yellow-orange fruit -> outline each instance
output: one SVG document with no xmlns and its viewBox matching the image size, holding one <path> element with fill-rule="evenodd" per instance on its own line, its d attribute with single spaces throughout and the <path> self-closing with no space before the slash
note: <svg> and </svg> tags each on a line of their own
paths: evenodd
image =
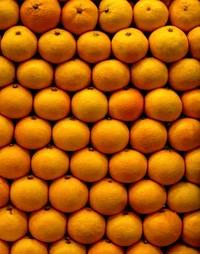
<svg viewBox="0 0 200 254">
<path fill-rule="evenodd" d="M 198 26 L 194 28 L 189 31 L 187 35 L 188 40 L 189 44 L 189 48 L 191 56 L 199 60 L 200 60 L 200 46 L 198 42 L 200 38 L 200 26 Z"/>
<path fill-rule="evenodd" d="M 15 76 L 15 67 L 14 63 L 5 57 L 4 56 L 0 56 L 0 88 L 1 88 L 10 84 L 14 82 Z M 1 39 L 0 42 L 1 44 Z"/>
<path fill-rule="evenodd" d="M 156 246 L 151 244 L 145 240 L 143 241 L 141 240 L 131 246 L 126 250 L 126 254 L 138 254 L 142 253 L 145 254 L 163 254 L 163 253 L 160 248 Z"/>
<path fill-rule="evenodd" d="M 16 25 L 18 23 L 19 19 L 19 5 L 17 1 L 13 0 L 3 0 L 5 1 L 0 1 L 0 30 L 6 30 L 11 27 Z"/>
<path fill-rule="evenodd" d="M 112 253 L 119 254 L 124 254 L 124 253 L 123 249 L 119 246 L 116 245 L 109 240 L 107 239 L 101 239 L 101 240 L 91 245 L 90 246 L 88 250 L 88 254 L 105 254 L 103 253 L 110 254 L 114 254 Z"/>
<path fill-rule="evenodd" d="M 185 166 L 185 177 L 188 181 L 193 183 L 200 184 L 200 148 L 195 148 L 197 149 L 190 150 L 184 154 Z"/>
<path fill-rule="evenodd" d="M 196 249 L 190 246 L 180 242 L 179 242 L 177 243 L 176 243 L 171 246 L 167 249 L 166 254 L 199 254 L 199 253 L 198 249 Z"/>
<path fill-rule="evenodd" d="M 0 199 L 0 207 L 5 206 L 8 202 L 10 198 L 10 186 L 7 180 L 4 178 L 0 176 L 0 194 L 1 192 Z"/>
<path fill-rule="evenodd" d="M 187 91 L 185 91 L 181 96 L 182 103 L 183 107 L 183 114 L 188 117 L 199 119 L 200 119 L 200 89 L 196 88 L 198 89 L 194 89 Z"/>
<path fill-rule="evenodd" d="M 10 244 L 9 246 L 8 242 L 1 240 L 0 241 L 0 253 L 5 254 L 10 254 Z"/>
<path fill-rule="evenodd" d="M 14 133 L 14 124 L 12 120 L 0 114 L 0 148 L 5 146 L 9 144 L 12 140 Z"/>
</svg>

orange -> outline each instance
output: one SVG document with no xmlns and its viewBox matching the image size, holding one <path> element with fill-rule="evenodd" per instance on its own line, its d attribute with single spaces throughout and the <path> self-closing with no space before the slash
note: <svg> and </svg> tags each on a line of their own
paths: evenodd
<svg viewBox="0 0 200 254">
<path fill-rule="evenodd" d="M 14 136 L 17 143 L 21 146 L 27 149 L 39 149 L 44 147 L 50 142 L 51 138 L 51 126 L 49 122 L 38 117 L 34 116 L 27 116 L 27 117 L 20 119 L 17 123 L 15 127 L 15 129 Z"/>
<path fill-rule="evenodd" d="M 0 253 L 5 254 L 9 254 L 10 252 L 10 246 L 7 242 L 0 240 Z"/>
<path fill-rule="evenodd" d="M 13 243 L 11 247 L 11 254 L 20 254 L 18 253 L 25 254 L 29 253 L 34 254 L 48 254 L 48 248 L 47 244 L 41 242 L 35 239 L 30 236 L 24 236 L 24 237 Z"/>
<path fill-rule="evenodd" d="M 171 24 L 181 29 L 182 31 L 187 32 L 193 28 L 200 25 L 200 15 L 199 17 L 200 11 L 200 2 L 197 0 L 175 0 L 177 1 L 172 1 L 172 2 L 169 8 L 169 16 Z"/>
<path fill-rule="evenodd" d="M 80 90 L 86 87 L 90 84 L 91 80 L 91 74 L 92 72 L 90 66 L 85 62 L 77 58 L 74 58 L 64 63 L 62 63 L 56 66 L 55 71 L 55 85 L 62 89 L 71 92 L 75 92 Z"/>
<path fill-rule="evenodd" d="M 149 243 L 145 240 L 143 241 L 141 240 L 131 246 L 126 250 L 126 254 L 142 254 L 140 253 L 147 254 L 163 254 L 163 253 L 160 248 Z"/>
<path fill-rule="evenodd" d="M 130 69 L 131 77 L 131 81 L 134 86 L 140 89 L 145 90 L 151 90 L 165 86 L 168 80 L 168 69 L 165 63 L 153 57 L 145 57 L 137 62 L 132 64 Z"/>
<path fill-rule="evenodd" d="M 57 241 L 64 237 L 66 231 L 67 223 L 67 218 L 64 213 L 62 213 L 56 210 L 49 206 L 45 206 L 45 207 L 41 209 L 31 213 L 29 217 L 29 223 L 28 221 L 29 226 L 29 230 L 32 236 L 36 239 L 40 241 L 48 243 Z"/>
<path fill-rule="evenodd" d="M 115 91 L 110 95 L 109 100 L 109 114 L 112 118 L 123 121 L 133 121 L 139 118 L 143 111 L 144 104 L 144 100 L 142 95 L 140 91 L 134 88 L 126 87 L 125 88 Z"/>
<path fill-rule="evenodd" d="M 86 254 L 86 247 L 82 244 L 78 243 L 74 241 L 68 237 L 66 237 L 56 242 L 51 244 L 49 250 L 49 254 L 60 254 L 64 253 L 79 254 Z"/>
<path fill-rule="evenodd" d="M 200 46 L 198 42 L 200 38 L 200 26 L 198 26 L 194 28 L 189 31 L 187 35 L 188 40 L 189 44 L 189 48 L 191 56 L 199 60 L 200 60 Z"/>
<path fill-rule="evenodd" d="M 31 112 L 32 108 L 33 100 L 33 96 L 31 92 L 27 89 L 18 84 L 13 84 L 5 87 L 0 90 L 0 113 L 5 116 L 9 118 L 13 118 L 16 119 L 25 117 Z"/>
<path fill-rule="evenodd" d="M 174 244 L 168 248 L 166 254 L 199 254 L 199 251 L 196 249 L 190 246 L 186 245 L 182 243 L 178 243 Z"/>
<path fill-rule="evenodd" d="M 22 211 L 29 212 L 35 211 L 42 208 L 44 206 L 45 206 L 48 201 L 48 184 L 44 181 L 30 174 L 22 177 L 13 181 L 10 188 L 10 199 L 12 203 L 14 206 Z"/>
<path fill-rule="evenodd" d="M 35 34 L 28 28 L 24 26 L 20 25 L 15 25 L 17 26 L 13 26 L 6 30 L 1 40 L 1 51 L 4 56 L 9 59 L 16 62 L 20 62 L 25 61 L 29 59 L 34 56 L 37 51 L 37 38 Z"/>
<path fill-rule="evenodd" d="M 182 181 L 175 184 L 168 189 L 167 198 L 167 204 L 170 209 L 176 212 L 181 213 L 186 213 L 194 211 L 200 209 L 200 189 L 196 184 L 184 181 Z"/>
<path fill-rule="evenodd" d="M 139 30 L 135 28 L 131 27 L 129 27 L 121 30 L 115 33 L 112 39 L 112 51 L 115 57 L 120 60 L 127 63 L 133 63 L 138 61 L 143 58 L 147 54 L 148 48 L 148 41 L 144 34 Z M 122 1 L 125 2 L 127 1 Z"/>
<path fill-rule="evenodd" d="M 137 242 L 141 239 L 142 235 L 142 221 L 139 216 L 134 213 L 126 211 L 121 212 L 121 213 L 108 217 L 107 222 L 106 230 L 106 234 L 109 240 L 110 240 L 114 243 L 120 246 L 129 246 Z"/>
<path fill-rule="evenodd" d="M 191 150 L 187 152 L 184 154 L 185 164 L 185 178 L 189 181 L 193 183 L 200 184 L 200 148 L 196 148 L 196 149 Z"/>
<path fill-rule="evenodd" d="M 65 175 L 64 177 L 59 178 L 55 180 L 50 184 L 49 191 L 49 200 L 52 206 L 56 209 L 62 212 L 67 213 L 71 213 L 76 211 L 84 207 L 86 204 L 88 200 L 88 188 L 85 183 L 81 182 L 81 181 L 74 177 L 69 175 Z"/>
<path fill-rule="evenodd" d="M 127 192 L 125 187 L 123 184 L 116 181 L 111 178 L 103 178 L 103 179 L 93 184 L 90 189 L 89 196 L 89 203 L 92 208 L 99 213 L 103 214 L 104 215 L 114 215 L 123 211 L 125 208 L 127 204 L 128 200 Z"/>
<path fill-rule="evenodd" d="M 17 241 L 18 239 L 22 238 L 26 234 L 28 230 L 27 221 L 27 214 L 19 210 L 12 205 L 6 205 L 8 206 L 1 207 L 0 210 L 0 219 L 1 217 L 0 224 L 0 239 L 4 241 L 11 242 Z"/>
<path fill-rule="evenodd" d="M 15 179 L 26 175 L 30 170 L 30 161 L 31 159 L 30 152 L 16 144 L 11 144 L 1 148 L 0 149 L 0 166 L 1 164 L 0 171 L 0 175 L 5 178 L 11 179 Z"/>
<path fill-rule="evenodd" d="M 109 240 L 107 239 L 101 239 L 101 240 L 91 245 L 88 250 L 88 254 L 114 254 L 112 253 L 119 254 L 124 254 L 124 253 L 123 249 L 119 246 L 116 245 Z"/>
<path fill-rule="evenodd" d="M 68 60 L 74 56 L 76 52 L 76 41 L 73 35 L 69 32 L 63 29 L 57 28 L 56 28 L 42 34 L 39 39 L 38 42 L 38 51 L 42 58 L 52 63 L 57 64 L 64 62 Z"/>
<path fill-rule="evenodd" d="M 95 182 L 100 180 L 105 177 L 108 171 L 108 158 L 103 154 L 92 148 L 84 148 L 72 154 L 71 158 L 70 159 L 70 170 L 73 176 L 74 176 L 82 181 L 87 182 Z"/>
<path fill-rule="evenodd" d="M 90 138 L 90 130 L 87 124 L 73 117 L 68 117 L 61 120 L 57 121 L 53 127 L 52 131 L 52 135 L 53 141 L 56 147 L 63 150 L 68 151 L 76 151 L 85 147 L 89 144 Z"/>
<path fill-rule="evenodd" d="M 182 235 L 181 233 L 181 238 L 184 243 L 188 244 L 193 247 L 200 247 L 200 241 L 199 243 L 200 235 L 200 210 L 199 210 L 192 212 L 183 214 L 182 220 L 183 224 Z"/>
<path fill-rule="evenodd" d="M 109 162 L 109 172 L 112 178 L 117 181 L 123 183 L 130 183 L 138 181 L 144 177 L 147 171 L 147 160 L 145 156 L 141 153 L 137 151 L 129 149 L 125 149 L 120 152 L 116 153 L 110 157 Z"/>
<path fill-rule="evenodd" d="M 34 174 L 38 177 L 44 180 L 54 180 L 66 174 L 69 168 L 69 158 L 68 154 L 52 145 L 50 145 L 46 147 L 38 150 L 34 153 L 31 159 L 31 168 Z"/>
<path fill-rule="evenodd" d="M 184 58 L 170 65 L 169 70 L 169 83 L 172 88 L 179 91 L 184 91 L 196 88 L 200 85 L 200 63 L 197 59 L 191 58 Z"/>
<path fill-rule="evenodd" d="M 109 119 L 103 119 L 94 124 L 91 130 L 91 142 L 94 148 L 100 152 L 107 154 L 112 154 L 118 152 L 122 150 L 128 145 L 129 137 L 129 131 L 127 126 L 121 121 L 113 119 L 107 118 Z"/>
<path fill-rule="evenodd" d="M 131 25 L 132 21 L 132 8 L 129 2 L 127 1 L 126 1 L 105 0 L 104 0 L 100 2 L 99 7 L 99 24 L 102 30 L 108 33 L 112 33 L 113 34 L 122 29 L 127 28 Z"/>
<path fill-rule="evenodd" d="M 122 88 L 128 85 L 128 84 L 130 80 L 130 71 L 128 65 L 116 59 L 110 59 L 99 62 L 93 67 L 92 74 L 92 81 L 95 87 L 100 90 L 104 92 L 111 92 Z"/>
<path fill-rule="evenodd" d="M 15 76 L 15 66 L 13 62 L 3 56 L 0 56 L 0 88 L 1 88 L 10 84 L 14 82 Z"/>
<path fill-rule="evenodd" d="M 70 237 L 74 240 L 80 243 L 85 244 L 90 244 L 94 243 L 98 241 L 104 236 L 106 224 L 105 219 L 102 215 L 96 212 L 90 208 L 86 207 L 69 215 L 68 222 L 67 231 Z"/>
<path fill-rule="evenodd" d="M 182 102 L 178 94 L 174 91 L 170 89 L 166 88 L 157 88 L 147 93 L 145 97 L 145 101 L 144 105 L 145 105 L 144 109 L 145 113 L 148 117 L 159 121 L 170 122 L 174 121 L 175 120 L 181 115 L 182 111 Z"/>
<path fill-rule="evenodd" d="M 146 119 L 139 119 L 134 122 L 131 127 L 130 132 L 130 144 L 132 148 L 142 153 L 147 154 L 160 150 L 164 147 L 167 140 L 167 131 L 163 123 L 159 121 L 148 118 L 144 118 Z"/>
<path fill-rule="evenodd" d="M 57 26 L 59 22 L 61 13 L 61 8 L 59 2 L 56 0 L 51 0 L 51 3 L 47 0 L 27 0 L 22 3 L 20 10 L 20 18 L 24 26 L 28 27 L 30 29 L 35 33 L 37 33 L 41 34 Z"/>
<path fill-rule="evenodd" d="M 12 120 L 0 114 L 0 148 L 9 144 L 12 140 L 14 132 L 14 124 Z"/>
<path fill-rule="evenodd" d="M 34 98 L 33 107 L 36 114 L 40 117 L 46 120 L 55 121 L 62 119 L 68 115 L 70 111 L 70 106 L 71 100 L 69 95 L 64 91 L 56 87 L 52 86 L 50 87 L 39 90 L 35 95 Z"/>
<path fill-rule="evenodd" d="M 90 0 L 86 1 L 76 0 L 75 0 L 67 2 L 63 7 L 62 10 L 61 18 L 61 22 L 64 28 L 69 31 L 73 33 L 73 34 L 80 35 L 88 31 L 94 30 L 95 26 L 97 25 L 98 19 L 98 9 L 96 5 L 91 1 Z"/>
<path fill-rule="evenodd" d="M 197 89 L 188 90 L 190 91 L 185 91 L 181 96 L 181 98 L 183 106 L 183 114 L 188 117 L 200 119 L 200 89 L 196 88 Z"/>
<path fill-rule="evenodd" d="M 151 180 L 147 179 L 143 179 L 139 181 L 130 185 L 128 192 L 129 203 L 132 208 L 138 213 L 143 214 L 147 214 L 151 213 L 156 212 L 162 208 L 165 204 L 167 199 L 167 194 L 165 188 L 161 185 Z"/>
<path fill-rule="evenodd" d="M 52 65 L 46 61 L 42 59 L 37 58 L 33 58 L 18 65 L 16 73 L 17 79 L 21 85 L 27 88 L 32 89 L 40 89 L 45 88 L 51 85 L 53 81 L 54 70 L 53 69 Z"/>
<path fill-rule="evenodd" d="M 8 202 L 10 198 L 10 186 L 7 180 L 4 178 L 0 176 L 0 194 L 1 192 L 0 201 L 0 207 L 5 206 Z"/>
<path fill-rule="evenodd" d="M 110 57 L 111 51 L 111 41 L 109 37 L 106 33 L 96 30 L 92 30 L 94 31 L 89 31 L 84 33 L 78 38 L 77 43 L 77 52 L 80 58 L 89 63 L 96 63 L 105 60 Z"/>
<path fill-rule="evenodd" d="M 17 2 L 18 1 L 12 0 L 3 0 L 5 1 L 0 1 L 0 30 L 6 30 L 11 27 L 16 25 L 18 23 L 19 19 L 19 6 Z"/>
<path fill-rule="evenodd" d="M 148 242 L 149 241 L 152 244 L 160 247 L 167 246 L 173 243 L 178 240 L 181 234 L 182 230 L 182 223 L 181 219 L 178 214 L 168 209 L 161 209 L 163 210 L 153 213 L 149 214 L 144 218 L 143 225 L 143 230 L 144 236 Z M 158 229 L 159 226 L 159 231 Z"/>
<path fill-rule="evenodd" d="M 183 157 L 177 152 L 173 150 L 169 149 L 164 149 L 159 151 L 158 151 L 149 156 L 148 161 L 148 169 L 147 173 L 149 178 L 154 181 L 160 184 L 165 185 L 171 185 L 177 183 L 183 177 L 185 170 L 185 165 Z"/>
<path fill-rule="evenodd" d="M 150 50 L 153 56 L 164 62 L 170 63 L 173 62 L 177 61 L 184 57 L 187 53 L 189 49 L 189 45 L 186 34 L 180 29 L 178 27 L 170 25 L 168 25 L 159 28 L 155 30 L 150 34 L 149 38 L 149 42 Z"/>
<path fill-rule="evenodd" d="M 160 1 L 155 1 L 147 0 L 145 1 L 138 1 L 135 5 L 133 9 L 133 19 L 135 24 L 137 28 L 143 31 L 151 32 L 157 29 L 158 28 L 165 26 L 168 20 L 169 13 L 167 8 L 165 4 L 164 3 Z"/>
<path fill-rule="evenodd" d="M 197 119 L 189 118 L 183 118 L 175 121 L 169 126 L 168 133 L 168 140 L 171 146 L 175 149 L 179 151 L 187 151 L 196 148 L 200 145 L 199 132 L 200 134 L 200 123 Z"/>
<path fill-rule="evenodd" d="M 85 122 L 96 122 L 100 120 L 106 116 L 108 111 L 108 100 L 105 94 L 97 89 L 93 87 L 89 87 L 77 92 L 72 96 L 71 105 L 72 114 L 77 118 Z"/>
</svg>

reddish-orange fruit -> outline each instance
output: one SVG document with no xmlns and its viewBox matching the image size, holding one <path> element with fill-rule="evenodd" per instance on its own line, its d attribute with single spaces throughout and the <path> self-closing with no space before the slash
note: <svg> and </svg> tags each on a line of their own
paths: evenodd
<svg viewBox="0 0 200 254">
<path fill-rule="evenodd" d="M 190 246 L 180 242 L 179 242 L 177 243 L 176 243 L 171 246 L 167 249 L 166 254 L 199 254 L 199 253 L 198 249 L 196 249 Z"/>
<path fill-rule="evenodd" d="M 165 86 L 168 80 L 168 69 L 165 63 L 153 57 L 146 57 L 131 65 L 130 71 L 131 75 L 131 81 L 134 86 L 140 89 L 145 90 L 152 90 L 161 87 Z"/>
<path fill-rule="evenodd" d="M 172 1 L 172 2 L 169 8 L 169 16 L 171 24 L 181 29 L 182 31 L 187 32 L 191 30 L 191 29 L 200 25 L 200 2 L 197 0 L 175 0 L 177 1 Z"/>
<path fill-rule="evenodd" d="M 190 150 L 184 154 L 185 166 L 185 177 L 188 181 L 193 183 L 200 184 L 200 148 L 195 148 L 197 149 Z"/>
<path fill-rule="evenodd" d="M 68 154 L 52 145 L 48 145 L 47 147 L 37 150 L 33 155 L 31 159 L 31 168 L 34 174 L 38 177 L 44 180 L 54 180 L 66 174 L 69 168 L 69 158 Z"/>
<path fill-rule="evenodd" d="M 29 226 L 29 230 L 32 236 L 36 239 L 40 241 L 48 243 L 49 242 L 54 242 L 59 240 L 64 237 L 64 236 L 66 232 L 67 222 L 67 218 L 64 213 L 62 213 L 49 206 L 45 206 L 45 207 L 41 209 L 31 213 L 29 217 L 29 223 L 28 221 Z"/>
<path fill-rule="evenodd" d="M 160 150 L 165 146 L 167 139 L 167 131 L 164 125 L 164 124 L 159 121 L 148 118 L 144 118 L 146 119 L 139 119 L 135 121 L 131 127 L 130 132 L 130 144 L 132 148 L 142 153 L 147 154 Z"/>
<path fill-rule="evenodd" d="M 167 199 L 167 194 L 165 188 L 161 185 L 151 180 L 147 179 L 144 179 L 132 184 L 131 184 L 128 190 L 128 198 L 130 206 L 137 212 L 143 214 L 147 214 L 151 213 L 156 212 L 162 208 L 165 204 Z"/>
<path fill-rule="evenodd" d="M 177 183 L 184 176 L 185 168 L 185 163 L 183 158 L 180 154 L 173 150 L 168 149 L 165 149 L 158 151 L 149 156 L 148 161 L 148 169 L 147 173 L 149 178 L 154 181 L 163 185 L 171 185 Z"/>
<path fill-rule="evenodd" d="M 10 199 L 13 205 L 22 211 L 28 212 L 32 212 L 42 208 L 44 206 L 45 206 L 48 201 L 48 184 L 44 181 L 38 178 L 33 175 L 27 175 L 25 176 L 20 178 L 13 181 L 10 188 Z"/>
<path fill-rule="evenodd" d="M 108 154 L 112 154 L 118 152 L 122 150 L 128 145 L 129 137 L 129 130 L 127 126 L 121 121 L 113 119 L 107 118 L 109 119 L 105 119 L 101 120 L 94 124 L 91 130 L 91 142 L 94 148 L 100 152 Z"/>
<path fill-rule="evenodd" d="M 122 88 L 128 85 L 128 84 L 130 80 L 130 71 L 128 65 L 116 59 L 110 59 L 99 62 L 93 67 L 92 74 L 92 81 L 95 87 L 100 90 L 104 92 L 111 92 Z"/>
<path fill-rule="evenodd" d="M 138 61 L 143 58 L 147 54 L 148 48 L 148 41 L 145 35 L 139 30 L 135 28 L 131 27 L 120 30 L 116 33 L 115 34 L 112 39 L 112 51 L 115 57 L 120 60 L 126 63 L 133 63 Z"/>
<path fill-rule="evenodd" d="M 67 213 L 71 213 L 76 211 L 84 207 L 88 201 L 88 188 L 85 183 L 82 182 L 73 176 L 67 175 L 66 176 L 59 178 L 55 180 L 50 184 L 49 191 L 49 200 L 52 206 L 56 209 L 62 212 Z"/>
<path fill-rule="evenodd" d="M 41 34 L 57 26 L 59 22 L 61 13 L 61 8 L 59 2 L 56 0 L 51 0 L 51 2 L 47 0 L 27 0 L 22 3 L 20 10 L 20 18 L 24 26 L 28 27 L 30 29 L 35 33 L 37 33 Z"/>
<path fill-rule="evenodd" d="M 63 119 L 56 122 L 52 130 L 52 137 L 55 145 L 60 149 L 67 151 L 76 151 L 85 147 L 89 144 L 90 138 L 90 130 L 87 124 L 73 117 L 68 117 Z"/>
<path fill-rule="evenodd" d="M 4 206 L 8 203 L 10 196 L 10 186 L 7 180 L 4 178 L 0 176 L 0 194 L 1 192 L 0 199 L 0 207 Z"/>
<path fill-rule="evenodd" d="M 104 215 L 114 215 L 123 211 L 127 205 L 128 199 L 127 193 L 126 189 L 124 185 L 116 181 L 111 178 L 103 178 L 103 179 L 93 184 L 90 189 L 89 196 L 89 202 L 91 207 L 96 211 Z"/>
<path fill-rule="evenodd" d="M 104 236 L 105 232 L 106 222 L 104 217 L 100 214 L 88 207 L 86 207 L 69 215 L 68 222 L 67 231 L 70 237 L 74 240 L 80 243 L 85 244 L 90 244 L 94 243 L 98 241 Z"/>
<path fill-rule="evenodd" d="M 112 118 L 123 121 L 133 121 L 139 118 L 143 111 L 144 104 L 144 100 L 142 95 L 141 92 L 134 88 L 126 87 L 122 89 L 116 91 L 112 93 L 111 94 L 109 98 L 109 114 Z"/>
<path fill-rule="evenodd" d="M 183 58 L 187 53 L 189 49 L 189 45 L 186 34 L 180 29 L 178 27 L 170 25 L 168 25 L 159 28 L 155 30 L 150 34 L 149 39 L 149 44 L 152 55 L 162 61 L 169 63 L 177 61 Z"/>
<path fill-rule="evenodd" d="M 152 244 L 160 247 L 165 246 L 167 246 L 173 243 L 178 240 L 178 239 L 181 235 L 182 229 L 182 221 L 178 214 L 168 209 L 161 209 L 163 210 L 153 213 L 149 214 L 144 218 L 143 225 L 143 229 L 144 237 Z M 163 226 L 158 229 L 158 225 Z"/>
<path fill-rule="evenodd" d="M 46 120 L 55 121 L 62 119 L 68 115 L 70 111 L 71 103 L 70 96 L 64 91 L 56 87 L 50 86 L 52 87 L 45 88 L 37 92 L 34 97 L 33 107 L 36 114 L 40 117 Z"/>
<path fill-rule="evenodd" d="M 71 102 L 71 106 L 72 114 L 77 118 L 85 122 L 96 122 L 104 118 L 106 115 L 108 111 L 108 100 L 105 94 L 97 89 L 93 87 L 89 87 L 77 92 L 73 95 Z"/>
<path fill-rule="evenodd" d="M 72 154 L 71 158 L 70 159 L 70 170 L 73 176 L 74 176 L 82 181 L 87 182 L 95 182 L 100 180 L 105 177 L 108 171 L 108 157 L 103 154 L 99 152 L 92 148 L 84 148 Z"/>
<path fill-rule="evenodd" d="M 124 211 L 120 213 L 112 216 L 109 216 L 107 220 L 106 230 L 106 234 L 109 240 L 110 240 L 114 243 L 120 246 L 129 246 L 137 242 L 141 239 L 142 235 L 142 221 L 139 216 L 132 212 Z"/>
<path fill-rule="evenodd" d="M 0 175 L 5 178 L 11 179 L 15 179 L 26 175 L 30 170 L 30 161 L 31 159 L 30 152 L 16 144 L 10 144 L 10 145 L 0 148 L 0 166 L 1 164 L 0 171 Z"/>
<path fill-rule="evenodd" d="M 5 146 L 9 144 L 12 140 L 14 133 L 14 124 L 12 120 L 0 114 L 0 148 Z"/>
<path fill-rule="evenodd" d="M 2 240 L 0 240 L 0 253 L 5 254 L 10 254 L 10 245 L 8 244 L 9 243 Z"/>
<path fill-rule="evenodd" d="M 89 0 L 85 1 L 77 0 L 73 0 L 68 2 L 63 6 L 61 16 L 61 22 L 64 28 L 74 34 L 79 35 L 84 33 L 88 31 L 94 30 L 95 26 L 97 25 L 98 19 L 98 9 L 96 5 L 91 1 Z"/>
<path fill-rule="evenodd" d="M 48 245 L 45 243 L 43 243 L 35 239 L 31 236 L 24 236 L 24 237 L 14 242 L 11 247 L 10 254 L 25 254 L 29 253 L 34 254 L 48 254 Z"/>
<path fill-rule="evenodd" d="M 39 149 L 45 147 L 50 142 L 51 138 L 51 126 L 49 122 L 38 117 L 34 116 L 27 116 L 27 117 L 20 119 L 17 123 L 15 127 L 15 129 L 14 136 L 17 143 L 21 146 L 27 149 Z"/>
<path fill-rule="evenodd" d="M 17 241 L 18 239 L 22 238 L 26 234 L 28 230 L 27 219 L 27 214 L 19 210 L 13 206 L 12 205 L 8 205 L 1 208 L 0 209 L 0 219 L 1 217 L 0 224 L 0 239 L 4 241 L 11 242 Z"/>
<path fill-rule="evenodd" d="M 74 58 L 64 63 L 62 63 L 56 66 L 55 71 L 55 85 L 62 89 L 71 92 L 75 92 L 80 90 L 86 87 L 90 84 L 91 80 L 91 74 L 92 72 L 90 66 L 85 62 L 77 58 Z"/>
<path fill-rule="evenodd" d="M 57 64 L 64 62 L 70 59 L 75 55 L 76 51 L 76 41 L 73 35 L 69 32 L 63 29 L 57 28 L 56 28 L 42 34 L 39 39 L 38 42 L 38 51 L 42 58 L 52 63 Z"/>
<path fill-rule="evenodd" d="M 128 1 L 121 1 L 109 0 L 105 0 L 100 2 L 99 7 L 99 24 L 102 30 L 106 32 L 111 33 L 113 34 L 122 29 L 127 28 L 131 25 L 132 21 L 132 7 Z"/>
<path fill-rule="evenodd" d="M 189 31 L 187 35 L 188 40 L 189 44 L 189 48 L 191 56 L 199 60 L 200 60 L 200 46 L 198 42 L 200 39 L 200 26 L 198 26 L 194 28 Z"/>
<path fill-rule="evenodd" d="M 145 240 L 143 241 L 141 240 L 131 246 L 126 250 L 126 254 L 142 254 L 140 253 L 147 254 L 163 254 L 163 253 L 160 248 L 156 246 L 151 244 Z"/>
<path fill-rule="evenodd" d="M 119 246 L 116 245 L 109 240 L 107 239 L 101 239 L 101 240 L 91 245 L 90 246 L 88 250 L 88 254 L 105 254 L 103 253 L 110 254 L 114 254 L 112 253 L 119 254 L 124 254 L 124 253 L 123 249 Z"/>
<path fill-rule="evenodd" d="M 189 118 L 183 118 L 175 121 L 169 126 L 168 133 L 168 140 L 171 146 L 175 149 L 179 151 L 188 151 L 192 149 L 197 148 L 200 144 L 199 133 L 200 135 L 200 123 L 197 119 Z"/>
<path fill-rule="evenodd" d="M 35 34 L 28 28 L 24 26 L 20 25 L 15 25 L 17 26 L 13 26 L 6 30 L 1 40 L 1 51 L 4 56 L 9 59 L 16 62 L 20 62 L 25 61 L 29 59 L 34 56 L 37 51 L 37 38 Z"/>
<path fill-rule="evenodd" d="M 181 213 L 186 213 L 194 211 L 200 209 L 200 189 L 196 184 L 184 181 L 182 181 L 175 184 L 168 189 L 167 198 L 167 204 L 170 209 L 176 212 Z"/>
<path fill-rule="evenodd" d="M 200 210 L 199 210 L 192 212 L 183 214 L 182 220 L 183 224 L 182 232 L 181 237 L 182 241 L 191 246 L 196 247 L 200 247 L 200 241 L 199 243 L 200 235 Z"/>
<path fill-rule="evenodd" d="M 16 25 L 18 23 L 19 19 L 19 5 L 17 1 L 13 0 L 3 0 L 5 1 L 0 1 L 0 30 L 6 30 L 11 27 Z"/>
<path fill-rule="evenodd" d="M 94 31 L 89 31 L 85 33 L 84 33 L 78 38 L 77 43 L 77 52 L 80 58 L 89 63 L 96 63 L 105 60 L 110 57 L 111 51 L 111 41 L 108 35 L 107 34 L 97 30 L 92 30 Z"/>
<path fill-rule="evenodd" d="M 112 178 L 117 181 L 123 183 L 130 183 L 138 181 L 144 177 L 147 171 L 147 160 L 145 156 L 141 153 L 137 151 L 129 149 L 126 149 L 112 155 L 109 161 L 109 172 Z"/>
<path fill-rule="evenodd" d="M 188 117 L 199 119 L 200 119 L 200 89 L 196 88 L 198 89 L 194 89 L 187 91 L 185 91 L 181 96 L 182 103 L 183 107 L 183 114 Z"/>
<path fill-rule="evenodd" d="M 5 57 L 4 56 L 0 56 L 0 88 L 1 88 L 8 85 L 13 83 L 15 78 L 15 67 L 14 63 Z M 0 42 L 1 44 L 1 39 Z"/>
<path fill-rule="evenodd" d="M 33 58 L 29 60 L 19 64 L 16 73 L 17 79 L 21 85 L 27 88 L 32 89 L 40 89 L 45 88 L 51 85 L 53 81 L 54 70 L 51 64 L 46 61 L 42 59 L 37 58 Z"/>
<path fill-rule="evenodd" d="M 49 250 L 49 254 L 59 254 L 63 253 L 80 254 L 86 254 L 86 247 L 84 245 L 77 242 L 68 237 L 64 237 L 64 238 L 56 242 L 51 244 Z"/>
<path fill-rule="evenodd" d="M 16 119 L 25 117 L 31 112 L 33 103 L 33 96 L 31 92 L 27 89 L 18 84 L 13 84 L 5 87 L 0 90 L 0 113 L 6 117 Z"/>
</svg>

